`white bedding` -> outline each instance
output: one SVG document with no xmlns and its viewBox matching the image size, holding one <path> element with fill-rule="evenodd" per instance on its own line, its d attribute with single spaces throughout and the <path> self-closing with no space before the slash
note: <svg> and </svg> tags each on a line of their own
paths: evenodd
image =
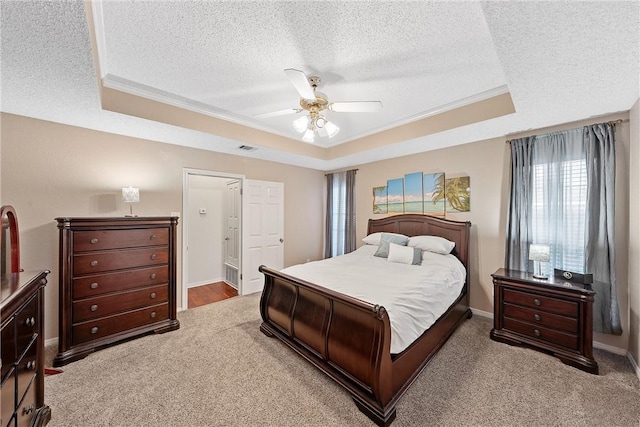
<svg viewBox="0 0 640 427">
<path fill-rule="evenodd" d="M 391 325 L 391 353 L 400 353 L 405 349 L 437 320 L 451 305 L 459 295 L 462 289 L 466 275 L 465 266 L 453 255 L 442 255 L 424 251 L 422 265 L 409 265 L 391 262 L 384 258 L 373 256 L 378 247 L 373 245 L 364 245 L 352 253 L 319 261 L 296 265 L 283 269 L 282 272 L 370 303 L 382 305 L 388 313 Z"/>
</svg>

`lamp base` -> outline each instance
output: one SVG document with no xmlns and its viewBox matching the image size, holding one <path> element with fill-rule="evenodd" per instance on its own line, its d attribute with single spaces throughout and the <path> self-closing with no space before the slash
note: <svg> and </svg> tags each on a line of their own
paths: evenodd
<svg viewBox="0 0 640 427">
<path fill-rule="evenodd" d="M 534 274 L 531 276 L 535 279 L 543 280 L 547 280 L 548 278 L 548 276 L 544 275 Z"/>
</svg>

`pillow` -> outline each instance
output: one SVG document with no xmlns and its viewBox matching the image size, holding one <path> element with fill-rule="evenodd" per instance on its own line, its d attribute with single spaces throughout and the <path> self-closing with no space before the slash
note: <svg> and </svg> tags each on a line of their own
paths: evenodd
<svg viewBox="0 0 640 427">
<path fill-rule="evenodd" d="M 414 247 L 402 246 L 394 243 L 390 243 L 389 248 L 388 261 L 392 262 L 415 265 L 421 265 L 422 259 L 422 252 L 423 252 L 420 248 Z"/>
<path fill-rule="evenodd" d="M 393 233 L 389 233 L 377 232 L 375 233 L 370 234 L 363 239 L 361 240 L 366 244 L 378 246 L 379 247 L 382 234 L 387 234 L 391 235 L 407 237 L 407 236 L 401 234 Z"/>
<path fill-rule="evenodd" d="M 409 239 L 407 236 L 390 233 L 383 233 L 380 239 L 380 243 L 376 252 L 374 255 L 375 256 L 386 258 L 388 257 L 389 248 L 389 244 L 392 243 L 398 244 L 402 246 L 406 246 Z"/>
<path fill-rule="evenodd" d="M 450 253 L 453 249 L 455 247 L 455 243 L 441 237 L 426 235 L 421 236 L 416 236 L 409 238 L 407 246 L 419 248 L 422 250 L 436 253 L 445 255 Z"/>
</svg>

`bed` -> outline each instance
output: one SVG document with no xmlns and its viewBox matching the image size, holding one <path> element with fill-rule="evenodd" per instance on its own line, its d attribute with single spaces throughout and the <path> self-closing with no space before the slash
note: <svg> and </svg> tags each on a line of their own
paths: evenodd
<svg viewBox="0 0 640 427">
<path fill-rule="evenodd" d="M 398 401 L 429 361 L 464 320 L 470 318 L 468 279 L 469 243 L 470 223 L 414 214 L 406 214 L 369 220 L 367 234 L 382 232 L 403 234 L 409 236 L 435 235 L 456 243 L 452 253 L 460 260 L 466 271 L 461 291 L 454 301 L 429 329 L 423 333 L 405 349 L 398 353 L 391 353 L 391 323 L 385 306 L 369 303 L 325 287 L 264 266 L 258 268 L 266 277 L 260 304 L 262 321 L 260 329 L 266 336 L 278 338 L 346 389 L 351 395 L 357 407 L 378 425 L 387 426 L 395 420 Z"/>
</svg>

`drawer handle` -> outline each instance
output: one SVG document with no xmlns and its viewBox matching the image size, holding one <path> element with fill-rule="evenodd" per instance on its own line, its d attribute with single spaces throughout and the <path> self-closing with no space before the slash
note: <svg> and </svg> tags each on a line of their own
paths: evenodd
<svg viewBox="0 0 640 427">
<path fill-rule="evenodd" d="M 33 317 L 27 317 L 29 318 L 25 319 L 25 325 L 28 326 L 34 326 L 35 324 L 35 318 Z"/>
<path fill-rule="evenodd" d="M 91 244 L 95 244 L 98 243 L 99 239 L 97 238 L 92 238 L 90 241 Z"/>
<path fill-rule="evenodd" d="M 157 258 L 157 254 L 153 253 L 155 254 L 151 254 L 150 257 L 150 259 L 155 260 Z"/>
<path fill-rule="evenodd" d="M 156 235 L 151 235 L 150 238 L 150 240 L 155 240 L 156 239 Z"/>
<path fill-rule="evenodd" d="M 156 312 L 154 311 L 155 312 L 151 312 L 150 315 L 151 318 L 155 318 L 156 316 Z"/>
<path fill-rule="evenodd" d="M 156 273 L 152 273 L 150 276 L 151 279 L 155 279 L 157 278 L 157 274 Z"/>
<path fill-rule="evenodd" d="M 540 300 L 536 298 L 536 299 L 533 300 L 533 301 L 536 306 L 540 306 L 541 305 L 541 301 Z"/>
<path fill-rule="evenodd" d="M 535 329 L 534 332 L 534 333 L 536 337 L 540 337 L 541 333 L 539 330 Z"/>
<path fill-rule="evenodd" d="M 93 289 L 97 289 L 98 287 L 98 283 L 96 282 L 94 282 L 90 284 L 90 288 Z"/>
<path fill-rule="evenodd" d="M 97 311 L 98 307 L 98 305 L 94 305 L 96 304 L 92 305 L 91 304 L 90 310 L 93 312 Z"/>
<path fill-rule="evenodd" d="M 540 321 L 541 320 L 541 316 L 538 314 L 534 314 L 534 318 L 536 321 Z"/>
<path fill-rule="evenodd" d="M 96 260 L 92 260 L 90 263 L 90 265 L 94 267 L 98 265 L 98 261 Z"/>
<path fill-rule="evenodd" d="M 156 294 L 157 293 L 153 292 L 150 294 L 150 298 L 152 299 L 155 299 L 156 298 Z"/>
<path fill-rule="evenodd" d="M 27 415 L 32 413 L 34 409 L 34 407 L 33 405 L 29 405 L 29 406 L 23 408 L 23 412 L 22 415 Z"/>
<path fill-rule="evenodd" d="M 27 371 L 31 371 L 34 370 L 36 365 L 35 362 L 36 361 L 28 361 L 25 368 Z"/>
<path fill-rule="evenodd" d="M 98 331 L 98 327 L 92 327 L 90 331 L 91 334 L 96 334 Z"/>
</svg>

